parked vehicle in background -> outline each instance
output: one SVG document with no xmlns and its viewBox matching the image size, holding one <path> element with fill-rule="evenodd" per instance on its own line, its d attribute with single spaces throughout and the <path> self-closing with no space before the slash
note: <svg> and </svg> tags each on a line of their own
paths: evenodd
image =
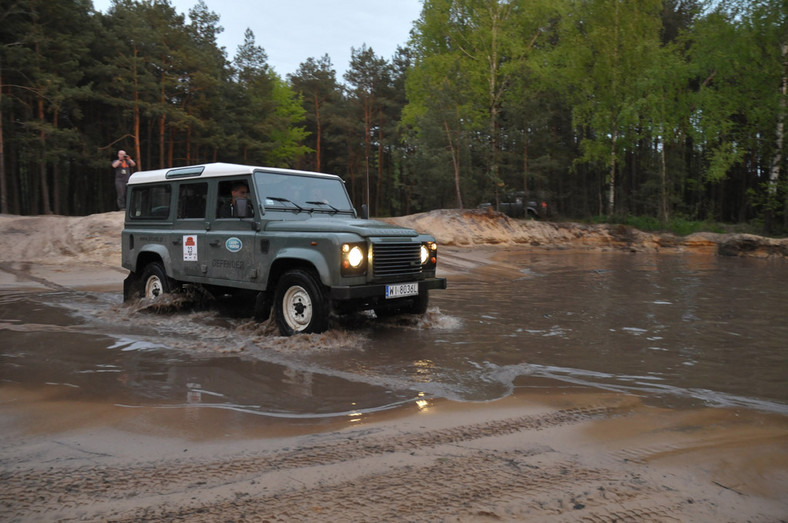
<svg viewBox="0 0 788 523">
<path fill-rule="evenodd" d="M 124 282 L 124 299 L 143 297 L 153 299 L 188 285 L 201 287 L 216 295 L 256 292 L 258 318 L 268 318 L 272 306 L 280 334 L 317 333 L 327 330 L 330 312 L 345 313 L 372 308 L 378 315 L 404 313 L 423 314 L 427 311 L 429 290 L 446 288 L 446 279 L 436 277 L 438 247 L 434 237 L 409 229 L 357 216 L 341 178 L 330 174 L 230 164 L 218 163 L 134 173 L 129 181 L 125 224 L 122 236 L 122 264 L 131 272 Z"/>
<path fill-rule="evenodd" d="M 524 192 L 516 192 L 508 193 L 500 199 L 496 210 L 513 218 L 520 218 L 543 219 L 549 216 L 547 201 L 528 200 Z M 483 209 L 496 207 L 494 203 L 483 203 L 478 206 Z"/>
</svg>

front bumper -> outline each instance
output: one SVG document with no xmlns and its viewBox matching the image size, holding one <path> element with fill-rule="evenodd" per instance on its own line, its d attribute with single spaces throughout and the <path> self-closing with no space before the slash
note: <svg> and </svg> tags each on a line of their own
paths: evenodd
<svg viewBox="0 0 788 523">
<path fill-rule="evenodd" d="M 374 298 L 385 299 L 386 289 L 386 282 L 379 284 L 373 284 L 349 286 L 337 286 L 331 287 L 330 294 L 331 299 L 341 301 Z M 447 282 L 446 278 L 432 278 L 418 281 L 419 289 L 420 295 L 430 289 L 447 289 Z"/>
</svg>

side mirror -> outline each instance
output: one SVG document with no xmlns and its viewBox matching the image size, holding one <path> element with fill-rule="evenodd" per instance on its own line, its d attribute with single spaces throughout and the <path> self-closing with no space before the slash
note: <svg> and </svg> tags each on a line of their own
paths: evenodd
<svg viewBox="0 0 788 523">
<path fill-rule="evenodd" d="M 365 219 L 369 219 L 369 210 L 367 204 L 362 204 L 361 209 L 361 218 L 367 220 Z"/>
<path fill-rule="evenodd" d="M 235 216 L 239 218 L 245 218 L 249 216 L 248 200 L 245 198 L 237 198 L 235 202 Z"/>
</svg>

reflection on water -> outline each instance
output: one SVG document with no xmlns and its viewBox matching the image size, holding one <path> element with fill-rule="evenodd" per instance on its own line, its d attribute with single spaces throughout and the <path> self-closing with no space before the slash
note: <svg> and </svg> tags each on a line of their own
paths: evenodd
<svg viewBox="0 0 788 523">
<path fill-rule="evenodd" d="M 122 305 L 115 294 L 89 293 L 7 294 L 0 297 L 0 383 L 57 388 L 65 398 L 108 401 L 116 405 L 187 409 L 216 409 L 286 418 L 345 417 L 354 423 L 370 412 L 405 404 L 427 411 L 433 397 L 485 402 L 511 394 L 515 388 L 544 387 L 545 378 L 568 385 L 626 391 L 664 405 L 738 405 L 788 413 L 788 390 L 785 385 L 788 294 L 786 261 L 684 255 L 531 253 L 521 250 L 500 250 L 497 270 L 451 279 L 449 289 L 432 294 L 431 308 L 426 318 L 375 319 L 370 313 L 335 320 L 332 330 L 322 335 L 281 338 L 246 318 L 227 317 L 215 311 L 185 311 L 163 314 L 140 313 Z"/>
<path fill-rule="evenodd" d="M 611 254 L 551 255 L 517 255 L 506 261 L 525 265 L 529 271 L 524 277 L 510 281 L 505 278 L 485 286 L 473 281 L 454 285 L 451 296 L 456 304 L 440 304 L 448 310 L 464 310 L 463 317 L 475 323 L 472 328 L 446 334 L 447 342 L 454 345 L 455 354 L 466 353 L 465 347 L 475 348 L 467 357 L 478 363 L 482 362 L 499 367 L 530 365 L 532 373 L 577 382 L 662 395 L 666 401 L 683 401 L 682 395 L 714 403 L 787 402 L 788 394 L 785 385 L 787 323 L 784 319 L 788 304 L 788 291 L 785 287 L 788 266 L 784 261 L 696 256 L 668 256 Z M 517 381 L 527 387 L 526 378 Z"/>
</svg>

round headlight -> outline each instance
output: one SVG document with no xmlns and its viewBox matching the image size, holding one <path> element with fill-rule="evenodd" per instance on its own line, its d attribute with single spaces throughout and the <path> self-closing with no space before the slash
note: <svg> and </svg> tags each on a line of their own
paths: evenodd
<svg viewBox="0 0 788 523">
<path fill-rule="evenodd" d="M 348 261 L 353 268 L 357 268 L 362 262 L 364 257 L 361 248 L 357 246 L 353 246 L 350 250 L 347 256 Z"/>
<path fill-rule="evenodd" d="M 421 263 L 425 264 L 429 258 L 429 253 L 428 249 L 426 245 L 422 244 L 420 251 L 420 255 Z"/>
</svg>

